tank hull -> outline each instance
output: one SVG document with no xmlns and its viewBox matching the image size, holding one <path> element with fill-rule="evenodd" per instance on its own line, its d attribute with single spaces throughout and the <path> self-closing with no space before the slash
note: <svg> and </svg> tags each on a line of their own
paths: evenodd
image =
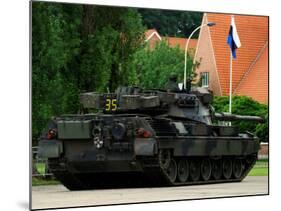
<svg viewBox="0 0 281 211">
<path fill-rule="evenodd" d="M 216 136 L 212 135 L 204 136 L 183 136 L 178 134 L 175 136 L 162 136 L 156 135 L 149 138 L 142 138 L 136 137 L 130 138 L 125 142 L 120 141 L 110 145 L 106 145 L 98 149 L 92 139 L 70 139 L 41 140 L 39 144 L 39 156 L 48 158 L 49 162 L 49 169 L 61 183 L 71 190 L 89 189 L 113 187 L 129 187 L 147 186 L 186 185 L 227 182 L 237 182 L 243 180 L 255 163 L 259 146 L 259 140 L 255 137 L 251 137 L 246 134 L 242 134 L 235 136 Z"/>
</svg>

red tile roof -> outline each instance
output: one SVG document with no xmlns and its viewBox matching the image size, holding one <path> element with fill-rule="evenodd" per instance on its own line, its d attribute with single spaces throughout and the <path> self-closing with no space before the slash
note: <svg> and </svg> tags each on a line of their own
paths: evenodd
<svg viewBox="0 0 281 211">
<path fill-rule="evenodd" d="M 167 40 L 169 46 L 172 47 L 176 47 L 177 45 L 181 48 L 179 49 L 185 50 L 185 46 L 187 41 L 187 38 L 169 37 L 161 37 L 165 40 Z M 156 29 L 150 29 L 145 32 L 145 39 L 151 38 L 151 37 L 153 33 L 157 33 L 160 36 L 157 31 Z M 189 44 L 188 49 L 196 49 L 197 43 L 197 39 L 190 39 L 190 40 Z"/>
<path fill-rule="evenodd" d="M 186 38 L 169 37 L 162 37 L 166 40 L 167 40 L 170 47 L 176 47 L 177 45 L 181 48 L 179 49 L 185 50 L 185 46 L 188 39 Z M 196 49 L 197 43 L 197 39 L 190 39 L 188 47 L 188 49 Z"/>
<path fill-rule="evenodd" d="M 268 69 L 268 43 L 267 43 L 260 53 L 259 57 L 249 70 L 247 74 L 241 81 L 234 93 L 238 95 L 245 95 L 250 96 L 254 99 L 258 101 L 263 103 L 268 104 L 268 71 L 263 71 Z"/>
<path fill-rule="evenodd" d="M 257 57 L 268 40 L 268 17 L 257 16 L 235 15 L 235 21 L 239 37 L 242 45 L 237 51 L 237 59 L 233 59 L 233 90 L 236 90 L 238 84 L 241 84 L 241 80 L 245 78 L 245 74 L 253 64 L 257 58 Z M 214 27 L 209 27 L 213 47 L 216 60 L 217 69 L 223 94 L 223 95 L 227 95 L 229 91 L 229 77 L 230 55 L 230 51 L 229 47 L 226 42 L 228 33 L 229 31 L 231 15 L 225 14 L 207 14 L 207 21 L 217 23 Z M 268 75 L 268 69 L 262 71 L 265 71 L 265 75 Z M 252 84 L 255 81 L 249 80 Z M 268 59 L 266 56 L 265 60 Z"/>
</svg>

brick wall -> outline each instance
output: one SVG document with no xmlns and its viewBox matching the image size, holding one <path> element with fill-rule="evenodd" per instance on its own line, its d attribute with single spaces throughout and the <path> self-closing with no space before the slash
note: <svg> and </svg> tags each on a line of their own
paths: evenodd
<svg viewBox="0 0 281 211">
<path fill-rule="evenodd" d="M 269 150 L 269 146 L 268 143 L 261 143 L 261 147 L 258 153 L 259 160 L 260 159 L 267 159 L 268 157 Z"/>
<path fill-rule="evenodd" d="M 214 95 L 219 96 L 221 95 L 219 79 L 218 78 L 216 67 L 215 60 L 213 53 L 212 45 L 210 37 L 210 35 L 208 27 L 202 27 L 200 33 L 197 45 L 197 48 L 194 61 L 196 61 L 200 63 L 199 67 L 194 71 L 198 74 L 197 82 L 200 76 L 200 73 L 205 72 L 209 72 L 209 89 L 213 91 Z M 203 20 L 205 24 L 206 23 L 207 19 L 205 15 Z"/>
<path fill-rule="evenodd" d="M 148 40 L 148 44 L 150 49 L 154 49 L 157 42 L 161 42 L 160 41 L 156 34 L 155 34 Z"/>
</svg>

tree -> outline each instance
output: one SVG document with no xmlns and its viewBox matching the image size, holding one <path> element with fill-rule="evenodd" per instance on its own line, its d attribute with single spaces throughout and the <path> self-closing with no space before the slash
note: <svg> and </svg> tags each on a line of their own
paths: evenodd
<svg viewBox="0 0 281 211">
<path fill-rule="evenodd" d="M 53 116 L 57 116 L 66 113 L 76 113 L 79 107 L 78 96 L 79 92 L 86 91 L 105 91 L 108 86 L 112 91 L 119 85 L 133 84 L 136 79 L 136 74 L 128 68 L 132 60 L 132 55 L 142 47 L 144 30 L 140 16 L 135 9 L 99 6 L 55 3 L 43 2 L 32 2 L 32 137 L 36 140 L 49 119 Z"/>
<path fill-rule="evenodd" d="M 176 74 L 178 77 L 178 81 L 183 81 L 184 59 L 184 53 L 179 47 L 173 48 L 169 47 L 165 41 L 163 41 L 158 43 L 154 49 L 145 48 L 137 52 L 134 56 L 133 62 L 130 68 L 137 73 L 137 80 L 138 78 L 137 84 L 145 88 L 164 88 L 166 83 L 167 83 L 168 79 L 171 74 Z M 187 70 L 191 70 L 192 65 L 192 61 L 188 56 Z"/>
<path fill-rule="evenodd" d="M 120 84 L 125 85 L 133 83 L 135 73 L 128 68 L 132 58 L 131 55 L 138 50 L 142 46 L 143 40 L 144 29 L 141 22 L 141 18 L 135 9 L 86 5 L 82 7 L 84 12 L 83 18 L 82 31 L 82 47 L 80 81 L 80 87 L 87 89 L 105 91 L 107 87 L 112 91 Z"/>
<path fill-rule="evenodd" d="M 64 112 L 70 113 L 75 111 L 75 107 L 68 106 L 59 110 L 55 108 L 61 100 L 74 91 L 75 78 L 73 74 L 73 68 L 75 59 L 79 52 L 80 42 L 79 31 L 80 23 L 81 7 L 67 4 L 46 3 L 40 2 L 33 2 L 32 5 L 32 86 L 32 121 L 33 125 L 32 130 L 34 139 L 39 136 L 46 123 L 51 116 L 56 115 L 63 111 Z M 53 85 L 54 81 L 59 80 L 58 77 L 63 78 L 63 83 L 59 83 L 60 87 Z M 58 98 L 53 102 L 54 96 L 58 96 Z M 72 105 L 69 101 L 64 104 Z M 70 86 L 74 89 L 69 90 Z M 72 21 L 70 22 L 70 17 L 72 17 Z M 66 89 L 70 92 L 65 92 Z"/>
<path fill-rule="evenodd" d="M 164 36 L 187 37 L 190 35 L 195 28 L 201 25 L 202 17 L 203 17 L 203 13 L 199 12 L 181 11 L 163 10 L 155 9 L 140 9 L 138 10 L 142 16 L 143 20 L 143 24 L 149 29 L 154 28 L 162 35 Z M 198 33 L 193 36 L 197 38 L 198 34 Z"/>
</svg>

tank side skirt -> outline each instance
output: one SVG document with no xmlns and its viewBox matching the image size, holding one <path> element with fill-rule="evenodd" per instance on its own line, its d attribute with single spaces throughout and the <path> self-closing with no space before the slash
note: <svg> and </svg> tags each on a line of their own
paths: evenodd
<svg viewBox="0 0 281 211">
<path fill-rule="evenodd" d="M 258 151 L 259 147 L 259 143 L 257 139 L 252 139 L 252 140 L 240 138 L 230 137 L 194 137 L 191 136 L 187 137 L 157 137 L 158 147 L 160 149 L 172 149 L 175 156 L 221 156 L 238 155 L 242 155 L 240 156 L 251 154 Z"/>
</svg>

